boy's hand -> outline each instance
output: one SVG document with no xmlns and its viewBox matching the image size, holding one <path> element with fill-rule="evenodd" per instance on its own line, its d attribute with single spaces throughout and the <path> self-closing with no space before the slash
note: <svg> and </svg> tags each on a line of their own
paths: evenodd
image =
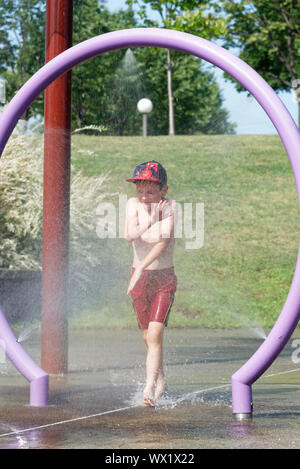
<svg viewBox="0 0 300 469">
<path fill-rule="evenodd" d="M 171 204 L 168 200 L 162 199 L 156 204 L 152 204 L 151 217 L 151 222 L 160 221 L 163 219 L 168 217 L 174 215 L 174 211 Z"/>
<path fill-rule="evenodd" d="M 128 295 L 132 290 L 136 284 L 140 277 L 143 271 L 143 269 L 136 268 L 130 280 L 127 292 Z"/>
</svg>

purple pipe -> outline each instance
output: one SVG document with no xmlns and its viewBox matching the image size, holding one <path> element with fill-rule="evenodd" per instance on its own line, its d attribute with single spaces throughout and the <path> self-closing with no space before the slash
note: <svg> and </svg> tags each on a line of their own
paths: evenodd
<svg viewBox="0 0 300 469">
<path fill-rule="evenodd" d="M 46 406 L 48 402 L 48 385 L 49 379 L 48 374 L 43 371 L 32 359 L 17 340 L 4 315 L 0 308 L 0 342 L 7 356 L 12 362 L 17 369 L 30 383 L 30 406 Z"/>
<path fill-rule="evenodd" d="M 259 348 L 252 356 L 232 377 L 233 414 L 241 415 L 241 417 L 252 414 L 252 394 L 251 385 L 261 376 L 277 357 L 284 347 L 295 329 L 300 318 L 300 256 L 299 258 L 300 247 L 299 246 L 298 256 L 295 273 L 289 293 L 283 308 L 276 322 L 268 336 Z"/>
<path fill-rule="evenodd" d="M 259 74 L 244 62 L 226 50 L 204 39 L 178 31 L 158 29 L 146 29 L 140 28 L 118 31 L 95 37 L 76 45 L 60 54 L 40 69 L 19 91 L 11 101 L 4 111 L 0 119 L 0 156 L 19 118 L 36 97 L 55 79 L 78 64 L 88 59 L 106 52 L 124 48 L 146 46 L 169 48 L 179 50 L 202 58 L 224 70 L 244 86 L 258 101 L 273 123 L 280 137 L 287 152 L 294 174 L 299 199 L 300 201 L 300 134 L 294 121 L 286 108 L 274 91 Z M 233 413 L 240 415 L 252 414 L 252 405 L 251 386 L 271 364 L 286 344 L 299 321 L 300 313 L 300 262 L 299 253 L 296 268 L 287 300 L 279 317 L 268 337 L 257 351 L 244 366 L 232 376 L 232 387 Z"/>
</svg>

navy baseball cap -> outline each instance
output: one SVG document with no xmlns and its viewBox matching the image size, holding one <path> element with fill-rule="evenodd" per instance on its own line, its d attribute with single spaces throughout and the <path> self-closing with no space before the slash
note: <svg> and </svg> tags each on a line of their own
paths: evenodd
<svg viewBox="0 0 300 469">
<path fill-rule="evenodd" d="M 125 180 L 128 182 L 132 182 L 136 183 L 138 181 L 151 181 L 160 183 L 162 185 L 167 185 L 167 174 L 165 168 L 158 162 L 153 160 L 141 164 L 136 167 L 131 178 Z"/>
</svg>

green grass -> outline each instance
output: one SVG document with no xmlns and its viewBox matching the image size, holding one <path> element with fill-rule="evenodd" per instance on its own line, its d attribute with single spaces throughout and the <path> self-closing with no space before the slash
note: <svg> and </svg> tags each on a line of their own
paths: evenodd
<svg viewBox="0 0 300 469">
<path fill-rule="evenodd" d="M 297 193 L 291 168 L 279 136 L 186 136 L 164 137 L 95 137 L 74 135 L 72 142 L 72 162 L 74 171 L 81 170 L 85 176 L 95 176 L 109 172 L 108 192 L 116 193 L 108 199 L 118 205 L 118 193 L 134 196 L 135 186 L 125 182 L 137 164 L 152 159 L 160 161 L 168 171 L 169 196 L 180 202 L 204 203 L 205 219 L 205 239 L 202 249 L 186 250 L 186 239 L 177 239 L 175 250 L 175 268 L 178 279 L 178 287 L 169 325 L 176 327 L 232 327 L 246 323 L 267 328 L 273 325 L 283 306 L 292 280 L 297 254 L 299 234 L 299 219 Z M 127 276 L 123 273 L 110 280 L 101 304 L 86 305 L 86 310 L 74 319 L 74 323 L 88 325 L 95 324 L 129 326 L 136 324 L 129 299 L 126 295 Z M 108 241 L 122 269 L 129 272 L 131 260 L 131 246 L 121 239 Z"/>
</svg>

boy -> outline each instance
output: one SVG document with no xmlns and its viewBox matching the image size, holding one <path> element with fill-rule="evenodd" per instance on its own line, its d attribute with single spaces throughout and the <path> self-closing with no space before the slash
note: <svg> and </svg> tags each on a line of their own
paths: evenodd
<svg viewBox="0 0 300 469">
<path fill-rule="evenodd" d="M 133 244 L 133 263 L 130 281 L 127 294 L 130 293 L 147 349 L 146 370 L 146 385 L 144 389 L 144 404 L 154 406 L 156 401 L 166 391 L 166 382 L 163 370 L 163 333 L 175 295 L 177 281 L 173 265 L 174 235 L 174 219 L 176 211 L 176 201 L 165 198 L 168 189 L 166 172 L 162 165 L 155 161 L 149 161 L 136 166 L 132 177 L 125 181 L 136 183 L 136 197 L 129 198 L 126 209 L 125 239 Z"/>
</svg>

